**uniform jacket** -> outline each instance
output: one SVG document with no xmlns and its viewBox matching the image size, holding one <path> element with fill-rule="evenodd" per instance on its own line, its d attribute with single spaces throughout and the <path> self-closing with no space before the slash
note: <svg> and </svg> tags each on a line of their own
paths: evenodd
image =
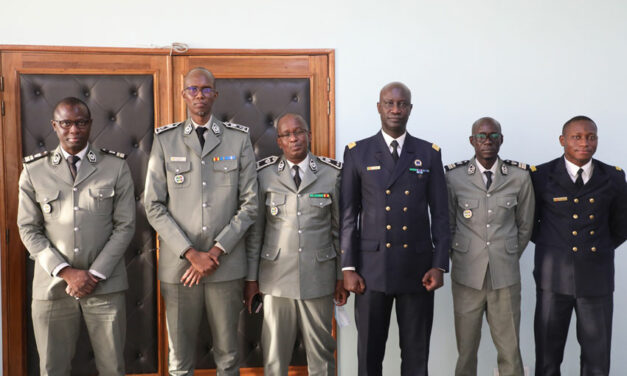
<svg viewBox="0 0 627 376">
<path fill-rule="evenodd" d="M 51 300 L 67 297 L 65 290 L 67 284 L 62 278 L 51 276 L 56 267 L 64 263 L 81 270 L 94 269 L 107 278 L 99 282 L 93 294 L 104 294 L 126 290 L 128 286 L 124 258 L 124 254 L 134 234 L 136 210 L 134 188 L 129 168 L 124 160 L 109 153 L 90 147 L 74 181 L 59 146 L 54 151 L 26 157 L 19 183 L 19 203 L 17 221 L 21 238 L 35 264 L 33 284 L 33 299 Z"/>
<path fill-rule="evenodd" d="M 566 171 L 565 158 L 561 157 L 537 167 L 531 174 L 537 202 L 535 227 L 532 241 L 536 244 L 534 277 L 538 288 L 558 293 L 580 297 L 608 295 L 614 291 L 614 250 L 627 239 L 627 188 L 624 171 L 593 159 L 593 171 L 590 179 L 582 188 L 577 188 Z"/>
<path fill-rule="evenodd" d="M 339 255 L 339 188 L 341 163 L 326 158 L 309 155 L 309 168 L 302 174 L 300 188 L 296 188 L 289 166 L 283 157 L 271 157 L 259 163 L 259 205 L 258 216 L 248 238 L 247 245 L 257 256 L 250 264 L 248 280 L 258 280 L 261 292 L 275 296 L 297 299 L 310 299 L 333 294 L 337 279 L 341 279 Z"/>
<path fill-rule="evenodd" d="M 366 280 L 366 288 L 389 293 L 396 293 L 424 291 L 421 280 L 425 272 L 433 267 L 448 270 L 448 252 L 450 248 L 450 236 L 446 185 L 439 147 L 407 134 L 399 160 L 395 163 L 380 131 L 374 136 L 348 145 L 345 150 L 342 174 L 340 211 L 341 215 L 341 250 L 343 267 L 356 267 L 357 272 Z"/>
<path fill-rule="evenodd" d="M 529 174 L 521 163 L 505 163 L 499 158 L 497 162 L 497 171 L 494 175 L 489 189 L 487 190 L 481 173 L 478 168 L 474 156 L 470 161 L 448 165 L 446 174 L 449 196 L 449 215 L 452 237 L 451 259 L 452 263 L 451 278 L 458 283 L 478 290 L 482 289 L 488 266 L 490 272 L 489 276 L 492 288 L 497 289 L 507 287 L 520 282 L 519 260 L 531 237 L 535 204 L 533 188 Z M 524 168 L 512 166 L 518 165 Z"/>
<path fill-rule="evenodd" d="M 218 241 L 224 248 L 226 254 L 220 258 L 220 266 L 214 273 L 202 279 L 203 282 L 227 281 L 243 278 L 247 273 L 244 234 L 255 219 L 257 207 L 257 187 L 254 155 L 247 128 L 239 125 L 220 122 L 212 116 L 205 137 L 205 144 L 202 150 L 191 120 L 157 128 L 149 161 L 145 189 L 145 205 L 148 220 L 159 235 L 159 264 L 158 275 L 160 280 L 167 283 L 180 283 L 180 278 L 190 265 L 189 261 L 182 256 L 190 246 L 199 251 L 209 251 Z"/>
</svg>

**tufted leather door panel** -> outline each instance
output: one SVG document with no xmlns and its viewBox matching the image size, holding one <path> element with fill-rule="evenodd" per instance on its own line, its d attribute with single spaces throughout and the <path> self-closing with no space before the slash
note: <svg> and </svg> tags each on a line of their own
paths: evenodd
<svg viewBox="0 0 627 376">
<path fill-rule="evenodd" d="M 125 153 L 133 178 L 135 189 L 137 223 L 135 235 L 125 255 L 129 284 L 126 295 L 127 315 L 127 340 L 125 350 L 126 369 L 128 373 L 149 373 L 158 371 L 157 300 L 155 233 L 147 222 L 143 202 L 143 193 L 146 169 L 152 143 L 154 122 L 153 77 L 149 75 L 51 75 L 25 74 L 20 76 L 20 93 L 22 128 L 22 151 L 24 156 L 55 148 L 58 144 L 58 139 L 50 124 L 51 115 L 54 105 L 64 97 L 74 96 L 86 102 L 92 113 L 93 123 L 90 136 L 90 143 L 99 148 L 103 147 Z M 84 323 L 82 323 L 76 354 L 72 364 L 72 372 L 76 375 L 96 374 L 94 357 Z M 26 304 L 28 375 L 39 375 L 39 359 L 33 335 L 30 308 Z M 26 301 L 30 303 L 34 263 L 25 254 L 27 269 Z"/>
</svg>

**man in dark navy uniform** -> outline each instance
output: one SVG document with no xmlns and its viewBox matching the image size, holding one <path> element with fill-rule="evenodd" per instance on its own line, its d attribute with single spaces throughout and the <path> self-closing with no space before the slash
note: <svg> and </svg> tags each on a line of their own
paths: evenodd
<svg viewBox="0 0 627 376">
<path fill-rule="evenodd" d="M 450 247 L 450 235 L 448 215 L 447 191 L 439 146 L 409 135 L 405 129 L 412 107 L 410 90 L 402 83 L 395 82 L 387 85 L 381 90 L 377 106 L 381 119 L 382 131 L 371 137 L 348 145 L 345 150 L 341 184 L 341 251 L 345 288 L 357 294 L 355 302 L 355 316 L 358 333 L 358 375 L 381 375 L 392 305 L 395 300 L 400 339 L 402 375 L 427 375 L 429 344 L 433 318 L 434 290 L 443 285 L 443 272 L 448 271 L 448 251 Z"/>
<path fill-rule="evenodd" d="M 592 158 L 598 143 L 596 124 L 589 117 L 577 116 L 565 123 L 559 140 L 564 149 L 564 156 L 531 169 L 537 204 L 535 229 L 532 241 L 536 244 L 534 273 L 537 289 L 537 300 L 534 323 L 536 347 L 536 375 L 549 376 L 559 374 L 573 308 L 577 317 L 577 338 L 581 347 L 581 375 L 609 375 L 612 323 L 614 280 L 614 251 L 627 237 L 627 186 L 624 172 L 618 167 L 613 167 Z"/>
</svg>

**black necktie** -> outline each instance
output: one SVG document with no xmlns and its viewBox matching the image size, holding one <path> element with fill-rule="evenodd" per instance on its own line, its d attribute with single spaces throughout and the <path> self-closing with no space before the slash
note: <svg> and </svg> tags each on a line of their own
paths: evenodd
<svg viewBox="0 0 627 376">
<path fill-rule="evenodd" d="M 204 136 L 204 132 L 208 130 L 207 129 L 206 127 L 198 127 L 197 126 L 196 131 L 201 147 L 201 151 L 204 147 L 205 141 Z"/>
<path fill-rule="evenodd" d="M 67 159 L 68 163 L 72 176 L 73 179 L 75 179 L 77 174 L 77 163 L 80 159 L 81 158 L 75 155 L 69 155 Z"/>
<path fill-rule="evenodd" d="M 301 178 L 299 174 L 299 169 L 298 165 L 295 165 L 292 167 L 295 173 L 294 177 L 293 178 L 297 188 L 298 189 L 301 183 Z"/>
<path fill-rule="evenodd" d="M 579 188 L 581 188 L 584 184 L 582 175 L 583 171 L 583 170 L 581 167 L 577 172 L 577 177 L 575 183 L 575 185 Z"/>
<path fill-rule="evenodd" d="M 397 141 L 395 140 L 393 140 L 390 145 L 391 145 L 393 149 L 392 152 L 392 156 L 394 160 L 394 162 L 397 162 L 399 159 L 398 147 L 399 145 Z"/>
<path fill-rule="evenodd" d="M 490 187 L 492 183 L 492 171 L 485 171 L 486 179 L 486 189 L 487 191 Z"/>
</svg>

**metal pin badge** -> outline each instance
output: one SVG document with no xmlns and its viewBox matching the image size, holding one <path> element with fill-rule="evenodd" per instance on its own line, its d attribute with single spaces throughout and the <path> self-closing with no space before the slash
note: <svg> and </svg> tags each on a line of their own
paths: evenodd
<svg viewBox="0 0 627 376">
<path fill-rule="evenodd" d="M 183 175 L 179 174 L 174 176 L 174 182 L 177 184 L 183 184 L 185 179 Z"/>
</svg>

